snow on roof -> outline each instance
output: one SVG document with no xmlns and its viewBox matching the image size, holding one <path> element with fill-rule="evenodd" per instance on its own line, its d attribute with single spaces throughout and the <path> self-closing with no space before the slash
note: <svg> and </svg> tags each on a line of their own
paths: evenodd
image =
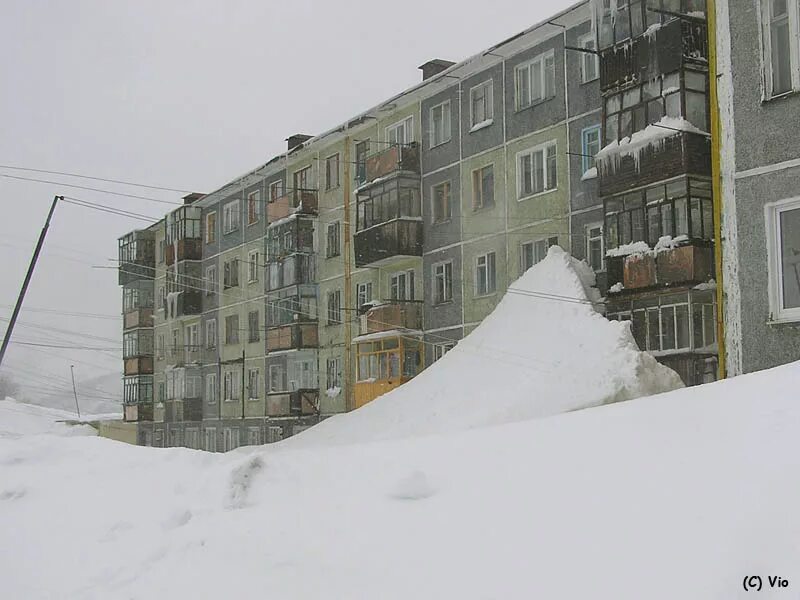
<svg viewBox="0 0 800 600">
<path fill-rule="evenodd" d="M 353 338 L 352 342 L 357 343 L 380 340 L 385 338 L 398 337 L 420 337 L 424 334 L 421 330 L 407 329 L 393 329 L 391 330 L 384 331 L 358 336 Z"/>
</svg>

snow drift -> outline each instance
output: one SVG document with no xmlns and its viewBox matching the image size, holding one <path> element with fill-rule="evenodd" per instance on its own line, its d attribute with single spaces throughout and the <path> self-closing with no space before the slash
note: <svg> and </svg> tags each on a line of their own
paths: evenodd
<svg viewBox="0 0 800 600">
<path fill-rule="evenodd" d="M 76 414 L 52 408 L 24 403 L 11 398 L 0 400 L 0 437 L 18 437 L 23 435 L 44 434 L 51 434 L 63 436 L 97 435 L 95 429 L 88 425 L 69 425 L 67 421 L 75 421 Z"/>
<path fill-rule="evenodd" d="M 352 413 L 334 417 L 288 441 L 289 445 L 344 443 L 425 435 L 530 419 L 636 398 L 683 387 L 678 375 L 638 349 L 627 323 L 607 321 L 596 309 L 599 299 L 591 269 L 554 245 L 546 257 L 515 282 L 490 316 L 446 355 L 413 380 Z"/>
</svg>

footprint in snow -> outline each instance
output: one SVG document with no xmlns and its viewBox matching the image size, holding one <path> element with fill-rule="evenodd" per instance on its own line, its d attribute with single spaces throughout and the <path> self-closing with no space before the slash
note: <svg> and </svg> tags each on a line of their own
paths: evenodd
<svg viewBox="0 0 800 600">
<path fill-rule="evenodd" d="M 255 476 L 259 472 L 264 468 L 264 460 L 259 456 L 253 456 L 234 470 L 231 475 L 228 502 L 228 507 L 234 509 L 243 508 L 246 504 L 247 498 Z"/>
<path fill-rule="evenodd" d="M 415 471 L 408 476 L 400 480 L 389 495 L 392 498 L 398 500 L 407 500 L 409 501 L 426 499 L 434 495 L 436 491 L 424 473 L 420 471 Z"/>
</svg>

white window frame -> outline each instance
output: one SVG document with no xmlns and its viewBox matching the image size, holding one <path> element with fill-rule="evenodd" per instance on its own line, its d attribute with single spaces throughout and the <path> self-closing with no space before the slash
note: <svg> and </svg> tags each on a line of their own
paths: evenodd
<svg viewBox="0 0 800 600">
<path fill-rule="evenodd" d="M 414 272 L 413 268 L 408 270 L 395 272 L 389 275 L 389 289 L 392 300 L 401 301 L 412 301 L 415 299 L 416 289 L 416 285 Z M 403 278 L 403 289 L 404 293 L 402 298 L 398 296 L 396 297 L 392 296 L 395 281 L 398 281 L 396 286 L 399 293 L 400 287 L 400 279 Z"/>
<path fill-rule="evenodd" d="M 248 227 L 257 224 L 261 218 L 261 194 L 260 190 L 254 190 L 247 195 L 246 203 L 247 209 L 247 219 Z M 254 207 L 254 220 L 251 220 L 251 211 L 250 209 L 251 203 Z"/>
<path fill-rule="evenodd" d="M 340 289 L 328 291 L 326 299 L 326 309 L 327 325 L 339 325 L 343 323 L 342 295 Z M 335 302 L 331 302 L 335 299 Z"/>
<path fill-rule="evenodd" d="M 768 255 L 768 266 L 770 321 L 775 323 L 784 322 L 800 322 L 800 307 L 784 308 L 784 282 L 782 265 L 781 246 L 780 214 L 787 211 L 800 210 L 800 197 L 790 198 L 765 205 L 766 236 Z"/>
<path fill-rule="evenodd" d="M 218 446 L 216 432 L 216 428 L 212 427 L 206 427 L 204 431 L 204 446 L 206 451 L 211 452 L 218 452 Z"/>
<path fill-rule="evenodd" d="M 361 308 L 365 304 L 373 300 L 373 282 L 368 282 L 358 283 L 356 287 L 356 293 L 357 309 Z M 363 302 L 359 299 L 363 296 L 364 300 Z M 367 289 L 369 292 L 367 295 Z"/>
<path fill-rule="evenodd" d="M 554 97 L 556 89 L 555 64 L 555 51 L 551 49 L 515 67 L 514 73 L 515 91 L 515 105 L 517 111 L 523 110 Z M 553 95 L 546 96 L 547 88 L 547 70 L 546 66 L 548 57 L 553 60 Z M 522 91 L 520 83 L 520 72 L 527 71 L 530 83 L 527 98 L 522 97 Z M 540 64 L 540 75 L 537 83 L 541 89 L 541 95 L 537 96 L 533 94 L 535 85 L 533 73 L 533 68 L 536 64 Z"/>
<path fill-rule="evenodd" d="M 199 323 L 192 323 L 194 324 L 187 325 L 184 331 L 185 344 L 187 345 L 186 352 L 191 352 L 199 350 L 200 346 L 199 339 Z"/>
<path fill-rule="evenodd" d="M 340 185 L 340 156 L 338 152 L 325 158 L 326 190 L 332 190 L 338 188 Z M 335 158 L 335 172 L 331 168 L 331 163 Z"/>
<path fill-rule="evenodd" d="M 327 224 L 326 229 L 326 258 L 340 257 L 341 253 L 341 232 L 342 228 L 340 219 Z M 331 244 L 332 238 L 331 240 L 332 230 L 334 233 L 335 244 Z"/>
<path fill-rule="evenodd" d="M 239 229 L 241 221 L 241 204 L 239 199 L 226 203 L 223 207 L 223 234 L 227 235 Z"/>
<path fill-rule="evenodd" d="M 591 133 L 597 133 L 597 147 L 598 153 L 602 146 L 602 129 L 600 125 L 594 125 L 583 129 L 582 128 L 581 135 L 582 169 L 582 174 L 584 174 L 588 171 L 596 166 L 595 159 L 596 153 L 590 156 L 587 141 L 587 136 Z"/>
<path fill-rule="evenodd" d="M 385 128 L 385 141 L 390 144 L 394 144 L 403 145 L 412 143 L 414 140 L 413 114 Z M 402 129 L 403 133 L 403 142 L 398 142 L 397 132 Z M 394 133 L 394 141 L 392 138 Z"/>
<path fill-rule="evenodd" d="M 494 110 L 493 97 L 493 80 L 491 78 L 474 86 L 470 90 L 470 132 L 476 131 L 493 123 Z M 475 93 L 484 88 L 484 112 L 485 118 L 480 121 L 476 121 L 476 116 L 474 111 L 475 101 Z"/>
<path fill-rule="evenodd" d="M 599 79 L 599 55 L 581 52 L 581 71 L 582 83 L 589 83 Z M 593 32 L 579 37 L 578 46 L 584 49 L 597 50 L 597 41 Z M 594 74 L 591 78 L 587 77 L 587 66 L 593 63 Z"/>
<path fill-rule="evenodd" d="M 205 238 L 206 244 L 216 243 L 217 239 L 217 211 L 212 211 L 206 214 L 205 225 L 206 225 Z M 213 219 L 214 223 L 213 227 L 209 227 L 209 221 Z"/>
<path fill-rule="evenodd" d="M 269 366 L 269 378 L 267 382 L 269 388 L 267 393 L 283 393 L 288 392 L 288 381 L 286 374 L 286 368 L 280 364 L 274 364 Z M 284 386 L 280 386 L 287 388 L 287 389 L 279 389 L 273 385 L 278 379 L 282 379 L 287 384 Z"/>
<path fill-rule="evenodd" d="M 259 281 L 259 254 L 258 250 L 253 250 L 248 253 L 248 283 L 253 283 Z"/>
<path fill-rule="evenodd" d="M 439 182 L 431 186 L 431 219 L 432 224 L 437 224 L 446 223 L 452 220 L 453 206 L 453 187 L 451 179 L 447 179 Z M 437 189 L 447 186 L 447 215 L 437 215 L 436 207 L 437 205 Z"/>
<path fill-rule="evenodd" d="M 761 20 L 760 35 L 762 43 L 762 60 L 763 86 L 762 101 L 780 97 L 800 90 L 800 2 L 796 0 L 787 0 L 787 7 L 789 23 L 790 57 L 790 63 L 792 84 L 791 89 L 785 92 L 773 93 L 772 48 L 771 32 L 772 6 L 771 0 L 760 0 L 760 9 Z"/>
<path fill-rule="evenodd" d="M 476 298 L 492 296 L 497 293 L 497 253 L 494 251 L 490 251 L 475 257 L 475 277 L 474 294 Z M 484 282 L 485 286 L 485 291 L 481 294 L 479 286 L 479 271 L 481 267 L 481 259 L 485 260 L 485 278 Z M 490 280 L 489 264 L 490 266 L 489 256 L 494 255 L 493 264 L 493 276 Z"/>
<path fill-rule="evenodd" d="M 256 368 L 249 368 L 247 375 L 247 390 L 248 400 L 255 401 L 260 399 L 260 369 Z M 253 380 L 255 380 L 255 384 L 256 392 L 254 397 L 253 393 Z"/>
<path fill-rule="evenodd" d="M 213 265 L 206 268 L 206 295 L 212 295 L 218 293 L 218 283 L 217 266 Z"/>
<path fill-rule="evenodd" d="M 435 263 L 431 266 L 432 272 L 432 292 L 434 305 L 439 305 L 451 302 L 453 299 L 453 260 L 448 260 Z M 443 282 L 443 297 L 438 299 L 437 295 L 438 286 L 437 284 L 440 278 Z M 447 266 L 450 265 L 450 277 L 449 282 L 447 276 Z"/>
<path fill-rule="evenodd" d="M 429 109 L 430 137 L 430 146 L 433 148 L 444 144 L 450 141 L 452 136 L 452 127 L 451 123 L 452 117 L 450 99 L 434 106 Z M 435 111 L 441 111 L 441 132 L 437 131 Z M 441 139 L 438 138 L 441 134 Z"/>
<path fill-rule="evenodd" d="M 341 388 L 342 386 L 342 358 L 338 356 L 326 358 L 326 389 Z"/>
<path fill-rule="evenodd" d="M 584 229 L 585 235 L 585 251 L 586 261 L 594 270 L 594 267 L 591 263 L 591 242 L 594 241 L 599 240 L 600 244 L 600 255 L 601 259 L 600 268 L 595 270 L 595 272 L 604 272 L 606 268 L 605 257 L 604 222 L 600 221 L 586 224 Z M 600 231 L 599 236 L 591 237 L 589 232 L 593 229 L 599 229 Z"/>
<path fill-rule="evenodd" d="M 447 352 L 451 350 L 456 346 L 456 341 L 436 344 L 433 345 L 433 362 L 435 362 L 442 358 Z"/>
<path fill-rule="evenodd" d="M 485 208 L 494 206 L 494 163 L 488 163 L 472 171 L 471 175 L 472 191 L 472 207 L 474 211 L 481 210 Z M 491 203 L 487 203 L 483 193 L 483 172 L 490 167 L 492 170 L 492 179 L 493 183 Z M 480 206 L 477 202 L 478 197 L 480 197 Z M 480 185 L 476 186 L 476 181 Z"/>
<path fill-rule="evenodd" d="M 558 190 L 558 144 L 556 140 L 552 140 L 520 152 L 516 154 L 516 161 L 517 199 L 520 201 L 546 194 L 551 193 Z M 530 156 L 533 164 L 533 155 L 541 152 L 543 165 L 542 178 L 544 183 L 543 190 L 523 195 L 523 170 L 521 167 L 521 158 Z M 556 180 L 554 186 L 549 180 L 549 173 L 547 161 L 547 152 L 550 147 L 554 148 L 556 164 Z M 531 175 L 535 175 L 532 168 Z"/>
<path fill-rule="evenodd" d="M 554 245 L 558 245 L 558 240 L 557 236 L 549 236 L 540 236 L 533 239 L 527 240 L 520 243 L 520 274 L 524 274 L 529 267 L 526 267 L 524 263 L 525 250 L 525 246 L 531 245 L 532 262 L 531 267 L 539 263 L 545 258 L 550 247 Z M 537 251 L 539 248 L 536 244 L 540 244 L 544 241 L 545 245 L 544 254 L 541 253 L 537 260 Z M 554 244 L 550 244 L 551 240 L 555 240 Z"/>
<path fill-rule="evenodd" d="M 217 379 L 217 373 L 206 374 L 205 381 L 205 389 L 206 401 L 208 404 L 212 404 L 216 403 L 218 394 Z"/>
<path fill-rule="evenodd" d="M 208 319 L 205 324 L 205 331 L 206 349 L 216 349 L 218 341 L 217 328 L 217 323 L 216 319 Z"/>
</svg>

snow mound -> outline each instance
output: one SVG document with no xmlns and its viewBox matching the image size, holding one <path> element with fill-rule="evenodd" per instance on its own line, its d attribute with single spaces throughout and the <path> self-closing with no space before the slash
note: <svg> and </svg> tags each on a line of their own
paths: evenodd
<svg viewBox="0 0 800 600">
<path fill-rule="evenodd" d="M 285 443 L 291 446 L 347 443 L 420 436 L 527 420 L 669 391 L 683 386 L 677 374 L 637 348 L 627 323 L 607 321 L 598 311 L 599 299 L 591 269 L 554 245 L 546 257 L 515 282 L 493 312 L 449 353 L 408 383 L 349 414 L 333 417 Z"/>
<path fill-rule="evenodd" d="M 76 418 L 75 414 L 57 409 L 22 403 L 10 398 L 0 401 L 0 438 L 27 435 L 52 434 L 66 436 L 95 435 L 96 431 L 91 426 L 85 425 L 70 425 L 65 421 L 72 421 Z"/>
</svg>

